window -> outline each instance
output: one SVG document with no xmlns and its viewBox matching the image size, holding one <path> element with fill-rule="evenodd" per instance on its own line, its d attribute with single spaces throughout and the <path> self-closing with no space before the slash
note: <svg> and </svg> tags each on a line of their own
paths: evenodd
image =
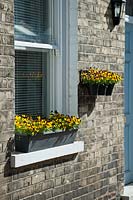
<svg viewBox="0 0 133 200">
<path fill-rule="evenodd" d="M 44 0 L 46 1 L 40 0 L 25 0 L 19 1 L 21 0 L 15 0 L 15 39 L 18 40 L 32 42 L 45 43 L 49 43 L 51 38 L 52 26 L 52 22 L 50 18 L 50 14 L 52 11 L 52 1 L 50 0 Z"/>
<path fill-rule="evenodd" d="M 77 42 L 76 38 L 77 30 L 77 19 L 76 21 L 77 13 L 76 0 L 72 1 L 66 0 L 45 0 L 15 0 L 15 49 L 15 98 L 15 108 L 16 114 L 28 114 L 34 116 L 40 115 L 43 116 L 47 116 L 51 110 L 57 110 L 64 113 L 76 114 L 77 110 L 77 73 L 76 69 L 77 65 Z"/>
<path fill-rule="evenodd" d="M 17 50 L 16 53 L 16 113 L 19 114 L 39 115 L 44 116 L 46 115 L 46 107 L 47 103 L 46 99 L 47 93 L 47 76 L 46 78 L 47 70 L 47 52 L 27 51 L 22 51 Z"/>
</svg>

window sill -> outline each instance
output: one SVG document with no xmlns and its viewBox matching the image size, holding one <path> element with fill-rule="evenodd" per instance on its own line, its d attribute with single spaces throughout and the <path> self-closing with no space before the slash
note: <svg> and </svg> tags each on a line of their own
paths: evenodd
<svg viewBox="0 0 133 200">
<path fill-rule="evenodd" d="M 75 154 L 80 152 L 84 151 L 84 143 L 83 141 L 79 141 L 71 144 L 61 146 L 47 149 L 39 151 L 32 152 L 28 153 L 17 153 L 19 152 L 12 153 L 11 158 L 11 167 L 14 168 L 22 167 L 28 165 L 43 161 L 44 161 L 57 158 L 64 156 Z"/>
<path fill-rule="evenodd" d="M 20 50 L 18 49 L 23 50 L 27 50 L 25 49 L 30 48 L 45 49 L 49 49 L 49 50 L 53 49 L 57 49 L 58 48 L 54 45 L 49 44 L 37 43 L 30 42 L 18 41 L 16 39 L 15 44 L 15 49 Z"/>
</svg>

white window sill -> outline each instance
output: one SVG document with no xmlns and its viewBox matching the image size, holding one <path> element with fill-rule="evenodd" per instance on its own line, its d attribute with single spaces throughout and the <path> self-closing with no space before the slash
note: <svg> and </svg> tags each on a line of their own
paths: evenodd
<svg viewBox="0 0 133 200">
<path fill-rule="evenodd" d="M 50 49 L 48 50 L 52 49 L 56 49 L 58 48 L 54 45 L 49 44 L 37 43 L 30 42 L 18 41 L 16 39 L 15 44 L 15 49 L 18 50 L 20 49 L 25 50 L 28 48 L 32 48 L 43 49 Z"/>
<path fill-rule="evenodd" d="M 35 163 L 52 159 L 58 158 L 64 156 L 70 155 L 84 151 L 84 143 L 83 141 L 79 141 L 71 144 L 60 146 L 43 150 L 39 151 L 32 152 L 28 153 L 17 153 L 17 152 L 12 154 L 11 157 L 11 166 L 12 168 L 16 168 L 28 165 Z"/>
</svg>

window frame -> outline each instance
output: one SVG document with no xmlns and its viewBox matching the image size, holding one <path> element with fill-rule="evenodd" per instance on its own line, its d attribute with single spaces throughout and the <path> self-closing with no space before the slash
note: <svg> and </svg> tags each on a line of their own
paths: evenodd
<svg viewBox="0 0 133 200">
<path fill-rule="evenodd" d="M 52 9 L 54 9 L 54 17 L 50 12 L 51 20 L 51 25 L 55 24 L 54 25 L 52 31 L 53 38 L 54 44 L 48 44 L 36 43 L 20 41 L 15 40 L 14 44 L 16 50 L 29 50 L 27 49 L 33 50 L 33 48 L 39 51 L 49 51 L 49 67 L 47 76 L 51 78 L 48 80 L 47 87 L 47 91 L 49 91 L 49 95 L 47 97 L 47 115 L 52 110 L 56 110 L 62 113 L 66 114 L 77 115 L 78 97 L 77 89 L 78 81 L 77 60 L 78 62 L 77 39 L 77 9 L 78 11 L 77 4 L 77 0 L 56 0 L 56 4 L 53 0 L 51 0 Z"/>
</svg>

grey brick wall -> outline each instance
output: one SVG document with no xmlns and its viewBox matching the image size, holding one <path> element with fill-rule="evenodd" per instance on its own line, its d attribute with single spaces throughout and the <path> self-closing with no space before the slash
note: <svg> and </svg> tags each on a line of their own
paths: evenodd
<svg viewBox="0 0 133 200">
<path fill-rule="evenodd" d="M 13 33 L 14 29 L 13 20 L 13 0 L 1 0 L 0 5 L 0 92 L 0 149 L 0 200 L 66 200 L 70 199 L 77 200 L 95 200 L 116 199 L 116 195 L 122 192 L 123 188 L 123 128 L 124 124 L 123 105 L 123 88 L 122 84 L 115 85 L 114 94 L 110 97 L 98 96 L 97 99 L 86 94 L 79 88 L 79 114 L 82 118 L 82 122 L 77 139 L 84 140 L 85 144 L 85 151 L 76 157 L 68 156 L 61 159 L 52 160 L 32 165 L 17 169 L 10 169 L 9 163 L 11 138 L 13 134 L 14 102 L 14 60 Z M 113 27 L 112 22 L 110 17 L 111 13 L 109 5 L 110 0 L 78 0 L 78 23 L 79 53 L 78 70 L 93 65 L 112 70 L 117 71 L 123 74 L 124 64 L 124 20 L 121 20 L 121 24 L 117 27 Z"/>
<path fill-rule="evenodd" d="M 7 183 L 12 180 L 10 176 L 6 176 L 7 169 L 9 165 L 9 152 L 7 152 L 7 142 L 9 147 L 10 145 L 10 139 L 14 133 L 13 129 L 14 109 L 14 46 L 13 48 L 14 41 L 14 37 L 13 16 L 13 1 L 9 1 L 1 0 L 0 3 L 0 189 L 0 199 L 8 199 L 7 184 Z"/>
<path fill-rule="evenodd" d="M 94 195 L 92 199 L 116 199 L 116 196 L 122 193 L 123 183 L 123 157 L 124 159 L 123 150 L 123 137 L 124 121 L 123 106 L 124 108 L 123 99 L 123 83 L 116 85 L 112 96 L 108 97 L 104 96 L 97 96 L 97 98 L 91 97 L 81 88 L 79 88 L 79 113 L 82 118 L 82 123 L 80 131 L 81 136 L 84 138 L 86 150 L 84 154 L 84 160 L 88 161 L 88 170 L 90 173 L 89 184 L 88 188 L 94 187 L 93 191 L 90 191 L 90 195 Z M 79 70 L 87 68 L 91 66 L 97 66 L 101 68 L 115 71 L 123 75 L 124 67 L 124 48 L 125 44 L 124 37 L 124 21 L 122 18 L 120 25 L 114 28 L 111 16 L 111 9 L 110 1 L 80 0 L 79 5 L 78 27 L 79 31 L 79 59 L 78 66 Z"/>
</svg>

